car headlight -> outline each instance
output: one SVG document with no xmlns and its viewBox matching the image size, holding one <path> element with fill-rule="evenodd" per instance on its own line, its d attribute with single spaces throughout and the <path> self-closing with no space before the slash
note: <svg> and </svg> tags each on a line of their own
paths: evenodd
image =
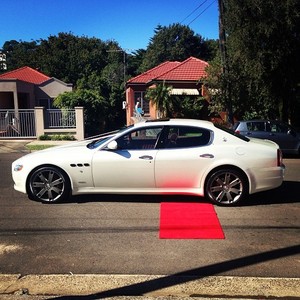
<svg viewBox="0 0 300 300">
<path fill-rule="evenodd" d="M 22 164 L 18 164 L 14 166 L 14 171 L 16 171 L 17 172 L 22 170 L 23 169 L 23 165 Z"/>
</svg>

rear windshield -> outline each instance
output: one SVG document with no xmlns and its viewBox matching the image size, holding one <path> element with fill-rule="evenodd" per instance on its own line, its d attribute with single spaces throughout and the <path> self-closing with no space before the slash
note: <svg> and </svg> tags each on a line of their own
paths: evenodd
<svg viewBox="0 0 300 300">
<path fill-rule="evenodd" d="M 251 140 L 245 136 L 241 135 L 242 134 L 237 133 L 231 129 L 225 127 L 218 124 L 214 124 L 215 127 L 224 131 L 244 141 L 248 142 Z"/>
</svg>

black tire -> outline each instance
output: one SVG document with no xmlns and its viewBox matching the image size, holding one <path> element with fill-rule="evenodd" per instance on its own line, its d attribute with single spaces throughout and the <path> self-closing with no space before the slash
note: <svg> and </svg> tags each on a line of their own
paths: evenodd
<svg viewBox="0 0 300 300">
<path fill-rule="evenodd" d="M 205 194 L 208 199 L 214 203 L 218 205 L 227 206 L 231 206 L 235 205 L 240 202 L 248 196 L 249 190 L 249 186 L 248 181 L 245 175 L 240 171 L 233 169 L 223 169 L 210 173 L 205 186 Z"/>
<path fill-rule="evenodd" d="M 27 190 L 29 198 L 38 201 L 46 203 L 55 203 L 63 201 L 67 199 L 70 195 L 70 182 L 68 176 L 63 171 L 58 168 L 50 166 L 45 166 L 37 169 L 29 176 L 28 182 L 28 186 Z"/>
</svg>

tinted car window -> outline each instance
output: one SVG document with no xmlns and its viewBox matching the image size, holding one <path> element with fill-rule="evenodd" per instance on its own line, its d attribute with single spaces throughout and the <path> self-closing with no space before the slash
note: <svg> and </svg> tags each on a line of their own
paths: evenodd
<svg viewBox="0 0 300 300">
<path fill-rule="evenodd" d="M 269 124 L 270 130 L 268 131 L 275 133 L 288 133 L 289 129 L 288 125 L 281 123 L 270 122 Z"/>
<path fill-rule="evenodd" d="M 166 136 L 165 137 L 165 148 L 180 148 L 195 147 L 204 146 L 210 143 L 211 137 L 211 133 L 209 130 L 202 128 L 187 126 L 171 126 L 173 127 L 168 127 Z"/>
<path fill-rule="evenodd" d="M 247 122 L 247 130 L 250 131 L 264 131 L 266 130 L 265 125 L 265 123 L 263 122 L 259 122 L 255 121 L 257 122 Z"/>
<path fill-rule="evenodd" d="M 122 136 L 116 140 L 119 149 L 135 150 L 148 149 L 154 149 L 157 141 L 162 130 L 162 127 L 153 127 L 149 128 L 141 128 L 130 132 Z"/>
</svg>

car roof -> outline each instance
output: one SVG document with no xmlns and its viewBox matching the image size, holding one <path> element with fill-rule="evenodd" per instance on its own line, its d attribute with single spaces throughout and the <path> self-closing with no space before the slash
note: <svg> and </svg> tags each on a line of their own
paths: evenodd
<svg viewBox="0 0 300 300">
<path fill-rule="evenodd" d="M 194 119 L 174 119 L 170 118 L 172 119 L 164 119 L 148 120 L 134 124 L 134 127 L 142 127 L 147 126 L 147 127 L 155 125 L 160 126 L 166 126 L 170 125 L 175 126 L 173 125 L 184 126 L 182 125 L 189 126 L 202 126 L 208 128 L 213 128 L 214 126 L 212 122 L 204 120 Z"/>
</svg>

